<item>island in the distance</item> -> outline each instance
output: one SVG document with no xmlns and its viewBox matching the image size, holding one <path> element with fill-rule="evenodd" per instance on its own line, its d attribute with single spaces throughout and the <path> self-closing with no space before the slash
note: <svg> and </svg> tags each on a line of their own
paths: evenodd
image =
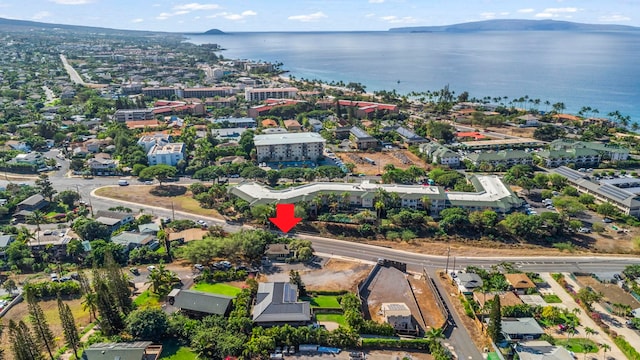
<svg viewBox="0 0 640 360">
<path fill-rule="evenodd" d="M 624 25 L 598 24 L 592 24 L 578 23 L 566 21 L 548 20 L 501 19 L 490 20 L 439 26 L 426 26 L 408 27 L 392 28 L 388 31 L 397 32 L 469 32 L 492 31 L 640 31 L 639 27 L 628 26 Z"/>
</svg>

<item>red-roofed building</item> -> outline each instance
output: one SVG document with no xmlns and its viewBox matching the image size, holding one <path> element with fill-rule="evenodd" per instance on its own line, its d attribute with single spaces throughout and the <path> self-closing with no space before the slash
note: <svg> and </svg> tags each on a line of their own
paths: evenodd
<svg viewBox="0 0 640 360">
<path fill-rule="evenodd" d="M 271 119 L 266 119 L 261 122 L 262 126 L 263 127 L 267 128 L 274 127 L 278 127 L 278 123 L 275 120 Z"/>
<path fill-rule="evenodd" d="M 276 107 L 281 106 L 294 105 L 299 103 L 303 103 L 306 101 L 287 99 L 267 99 L 263 105 L 259 105 L 248 108 L 248 116 L 254 119 L 265 114 L 272 109 Z"/>
<path fill-rule="evenodd" d="M 132 121 L 126 122 L 127 127 L 130 129 L 141 129 L 148 128 L 146 127 L 153 129 L 153 128 L 157 128 L 161 125 L 160 124 L 157 120 L 153 119 L 154 120 L 146 120 Z"/>
<path fill-rule="evenodd" d="M 457 137 L 462 138 L 472 138 L 475 140 L 479 140 L 484 139 L 487 137 L 486 136 L 478 132 L 457 132 L 456 135 Z"/>
</svg>

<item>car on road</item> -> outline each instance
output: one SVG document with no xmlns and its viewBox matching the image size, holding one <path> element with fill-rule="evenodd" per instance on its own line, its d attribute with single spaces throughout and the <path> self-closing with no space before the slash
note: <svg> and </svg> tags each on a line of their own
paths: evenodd
<svg viewBox="0 0 640 360">
<path fill-rule="evenodd" d="M 203 227 L 207 227 L 208 225 L 206 221 L 199 219 L 201 220 L 197 220 L 196 222 L 197 224 L 202 226 Z"/>
<path fill-rule="evenodd" d="M 147 269 L 148 271 L 152 271 L 156 269 L 156 267 L 152 265 L 148 266 Z"/>
<path fill-rule="evenodd" d="M 602 221 L 605 223 L 612 223 L 613 221 L 612 219 L 604 217 Z"/>
<path fill-rule="evenodd" d="M 195 263 L 194 268 L 200 271 L 203 271 L 205 267 L 201 264 L 196 264 Z"/>
<path fill-rule="evenodd" d="M 578 232 L 581 233 L 590 233 L 591 231 L 591 229 L 587 227 L 582 227 L 578 229 Z"/>
<path fill-rule="evenodd" d="M 146 181 L 145 180 L 144 185 L 153 185 L 153 181 Z"/>
<path fill-rule="evenodd" d="M 137 268 L 133 267 L 128 270 L 133 274 L 136 275 L 136 276 L 140 274 L 139 270 Z"/>
</svg>

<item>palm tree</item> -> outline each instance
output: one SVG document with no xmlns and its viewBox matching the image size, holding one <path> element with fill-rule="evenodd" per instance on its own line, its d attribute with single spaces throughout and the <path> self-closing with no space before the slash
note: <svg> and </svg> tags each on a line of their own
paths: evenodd
<svg viewBox="0 0 640 360">
<path fill-rule="evenodd" d="M 442 329 L 440 328 L 431 328 L 430 330 L 425 333 L 425 336 L 429 342 L 434 342 L 440 339 L 444 339 L 444 333 Z"/>
<path fill-rule="evenodd" d="M 96 313 L 97 309 L 97 295 L 95 292 L 91 291 L 92 292 L 87 292 L 84 296 L 84 301 L 83 299 L 82 304 L 83 310 L 89 310 L 90 318 L 90 322 L 92 321 L 91 319 L 97 319 Z"/>
<path fill-rule="evenodd" d="M 46 219 L 44 215 L 41 211 L 37 210 L 35 211 L 34 211 L 30 214 L 28 219 L 29 223 L 32 223 L 36 225 L 36 238 L 38 245 L 40 244 L 39 239 L 39 234 L 41 230 L 40 225 L 45 222 Z"/>
<path fill-rule="evenodd" d="M 384 202 L 379 200 L 374 204 L 374 208 L 375 208 L 378 220 L 380 220 L 380 219 L 385 208 L 385 204 Z"/>
<path fill-rule="evenodd" d="M 611 346 L 605 343 L 600 344 L 600 346 L 603 350 L 603 359 L 607 358 L 606 357 L 606 352 L 609 350 L 611 350 Z"/>
</svg>

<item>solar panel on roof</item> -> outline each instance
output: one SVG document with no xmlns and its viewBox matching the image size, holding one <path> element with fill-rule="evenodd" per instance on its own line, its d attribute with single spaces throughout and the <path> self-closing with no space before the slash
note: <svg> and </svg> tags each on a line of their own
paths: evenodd
<svg viewBox="0 0 640 360">
<path fill-rule="evenodd" d="M 575 180 L 579 179 L 583 177 L 583 174 L 566 167 L 560 167 L 554 170 L 554 171 L 559 174 L 566 177 L 570 180 Z"/>
<path fill-rule="evenodd" d="M 614 186 L 608 185 L 604 185 L 600 187 L 599 191 L 604 194 L 621 201 L 626 199 L 633 195 L 629 193 Z"/>
</svg>

